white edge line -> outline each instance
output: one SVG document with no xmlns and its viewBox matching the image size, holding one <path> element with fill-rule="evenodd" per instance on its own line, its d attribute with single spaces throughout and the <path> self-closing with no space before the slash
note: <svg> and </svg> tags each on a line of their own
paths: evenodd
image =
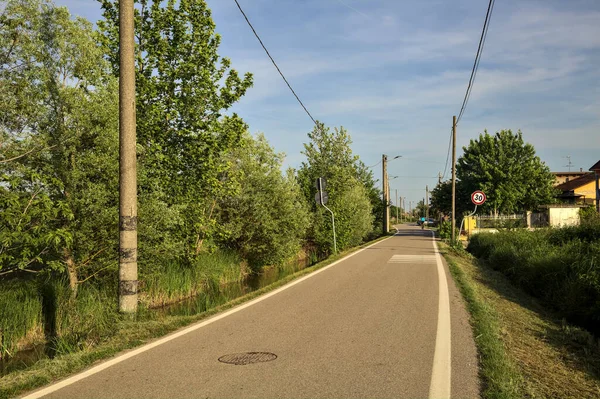
<svg viewBox="0 0 600 399">
<path fill-rule="evenodd" d="M 203 321 L 167 336 L 109 360 L 64 380 L 46 387 L 22 397 L 20 399 L 36 399 L 54 392 L 104 370 L 112 366 L 144 352 L 194 331 L 254 305 L 271 297 L 312 277 L 361 252 L 394 236 L 391 236 L 356 251 L 332 263 L 305 276 L 291 282 L 277 289 L 260 296 L 250 301 Z"/>
<path fill-rule="evenodd" d="M 433 245 L 436 256 L 439 288 L 438 313 L 438 318 L 435 348 L 431 380 L 429 394 L 430 399 L 450 398 L 451 392 L 451 325 L 448 287 L 445 270 L 433 231 Z"/>
</svg>

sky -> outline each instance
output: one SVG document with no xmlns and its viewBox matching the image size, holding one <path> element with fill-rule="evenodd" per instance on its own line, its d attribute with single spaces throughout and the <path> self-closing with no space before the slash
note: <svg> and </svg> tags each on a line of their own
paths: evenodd
<svg viewBox="0 0 600 399">
<path fill-rule="evenodd" d="M 353 138 L 352 149 L 366 165 L 373 165 L 374 177 L 381 179 L 381 155 L 402 156 L 388 163 L 390 177 L 391 199 L 395 204 L 395 191 L 413 205 L 424 197 L 426 185 L 432 190 L 445 167 L 453 115 L 458 115 L 469 79 L 488 3 L 484 0 L 238 0 L 265 45 L 294 89 L 313 117 L 331 127 L 343 126 Z M 567 171 L 570 155 L 571 171 L 587 170 L 600 159 L 600 2 L 596 0 L 497 0 L 495 4 L 485 46 L 468 106 L 457 128 L 457 159 L 462 153 L 462 148 L 486 129 L 490 134 L 502 129 L 521 130 L 525 141 L 533 144 L 539 157 L 554 171 Z M 286 86 L 243 18 L 233 0 L 207 0 L 222 41 L 219 54 L 231 59 L 233 68 L 241 73 L 252 72 L 255 84 L 233 108 L 247 123 L 252 133 L 262 132 L 277 151 L 286 153 L 285 166 L 299 167 L 304 158 L 301 151 L 314 124 Z M 101 18 L 100 4 L 92 0 L 55 0 L 56 4 L 67 6 L 71 12 L 94 22 Z M 448 167 L 444 179 L 451 175 Z"/>
</svg>

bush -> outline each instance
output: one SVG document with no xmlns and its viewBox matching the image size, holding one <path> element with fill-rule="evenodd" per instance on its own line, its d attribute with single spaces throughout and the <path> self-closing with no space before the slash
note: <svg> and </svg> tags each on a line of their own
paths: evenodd
<svg viewBox="0 0 600 399">
<path fill-rule="evenodd" d="M 473 236 L 467 249 L 475 256 L 483 260 L 494 269 L 503 273 L 517 285 L 533 295 L 541 299 L 564 317 L 577 324 L 584 326 L 596 334 L 600 333 L 600 222 L 584 223 L 580 226 L 555 229 L 538 230 L 533 232 L 525 231 L 501 231 L 496 234 L 484 233 Z"/>
</svg>

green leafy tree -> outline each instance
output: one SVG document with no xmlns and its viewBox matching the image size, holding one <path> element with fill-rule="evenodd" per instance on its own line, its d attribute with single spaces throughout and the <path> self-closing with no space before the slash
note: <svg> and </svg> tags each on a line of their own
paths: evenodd
<svg viewBox="0 0 600 399">
<path fill-rule="evenodd" d="M 363 185 L 367 192 L 368 197 L 371 204 L 373 217 L 373 231 L 380 231 L 383 223 L 383 209 L 382 192 L 376 185 L 376 181 L 374 178 L 373 171 L 365 165 L 362 161 L 358 160 L 356 163 L 356 167 L 358 179 Z"/>
<path fill-rule="evenodd" d="M 549 169 L 535 154 L 535 148 L 530 144 L 524 142 L 521 131 L 515 134 L 510 130 L 503 130 L 492 136 L 485 131 L 477 140 L 471 140 L 469 146 L 463 148 L 464 154 L 457 161 L 457 177 L 465 191 L 469 193 L 479 189 L 485 192 L 487 196 L 487 200 L 481 210 L 493 212 L 496 216 L 499 212 L 508 213 L 534 209 L 539 205 L 554 202 L 555 191 L 553 187 L 554 178 Z"/>
<path fill-rule="evenodd" d="M 96 273 L 96 269 L 114 265 L 117 233 L 118 143 L 118 94 L 116 80 L 106 74 L 107 65 L 95 40 L 91 24 L 82 18 L 72 19 L 67 9 L 43 0 L 13 0 L 8 2 L 0 20 L 1 53 L 4 61 L 0 71 L 0 89 L 3 95 L 2 108 L 4 112 L 0 125 L 3 158 L 0 163 L 0 208 L 2 212 L 0 223 L 0 267 L 41 270 L 49 269 L 67 272 L 72 291 L 76 293 L 78 284 Z"/>
<path fill-rule="evenodd" d="M 236 194 L 222 198 L 218 204 L 218 221 L 228 233 L 223 243 L 228 246 L 233 246 L 249 263 L 252 268 L 256 269 L 264 265 L 276 265 L 281 264 L 297 256 L 300 251 L 310 223 L 310 215 L 308 206 L 292 170 L 288 170 L 284 175 L 281 171 L 284 155 L 274 151 L 262 134 L 254 138 L 248 133 L 242 137 L 243 145 L 233 150 L 227 158 L 233 165 L 229 173 L 235 175 L 234 180 L 240 182 L 240 188 Z"/>
<path fill-rule="evenodd" d="M 305 198 L 311 205 L 314 215 L 312 230 L 309 235 L 322 251 L 327 252 L 333 250 L 332 224 L 330 214 L 323 206 L 317 206 L 314 199 L 316 192 L 315 182 L 318 177 L 324 177 L 328 183 L 326 189 L 329 199 L 327 205 L 335 214 L 337 238 L 337 247 L 341 249 L 360 244 L 373 228 L 373 222 L 372 205 L 369 196 L 369 192 L 365 186 L 366 180 L 358 156 L 352 153 L 350 136 L 343 127 L 332 132 L 320 122 L 308 135 L 310 142 L 305 144 L 303 153 L 307 159 L 301 166 L 298 172 L 298 178 L 302 187 Z"/>
<path fill-rule="evenodd" d="M 426 213 L 426 208 L 425 204 L 423 200 L 419 200 L 415 208 L 413 210 L 413 215 L 418 219 L 422 217 L 425 217 Z"/>
<path fill-rule="evenodd" d="M 431 194 L 430 205 L 431 205 L 430 214 L 432 211 L 437 214 L 451 215 L 452 207 L 452 184 L 451 179 L 440 183 L 432 190 Z M 466 212 L 473 210 L 473 205 L 470 200 L 470 193 L 467 193 L 463 184 L 457 180 L 455 189 L 456 193 L 456 201 L 455 205 L 457 216 L 462 215 Z"/>
<path fill-rule="evenodd" d="M 215 208 L 219 198 L 234 193 L 237 183 L 226 178 L 230 165 L 222 155 L 237 144 L 247 127 L 236 114 L 227 117 L 224 112 L 243 96 L 252 83 L 252 77 L 248 72 L 242 79 L 231 66 L 231 61 L 217 54 L 220 39 L 205 0 L 170 0 L 166 2 L 147 0 L 139 0 L 135 11 L 137 123 L 137 130 L 140 170 L 140 229 L 141 241 L 148 239 L 157 244 L 162 240 L 172 240 L 173 235 L 186 242 L 186 254 L 198 254 L 207 242 L 223 233 L 216 222 Z M 113 74 L 118 75 L 118 3 L 107 0 L 100 0 L 103 10 L 104 19 L 98 22 L 106 55 L 113 67 Z M 165 225 L 166 229 L 153 228 L 150 210 L 159 208 L 168 209 L 179 223 Z M 161 238 L 159 231 L 165 231 Z"/>
</svg>

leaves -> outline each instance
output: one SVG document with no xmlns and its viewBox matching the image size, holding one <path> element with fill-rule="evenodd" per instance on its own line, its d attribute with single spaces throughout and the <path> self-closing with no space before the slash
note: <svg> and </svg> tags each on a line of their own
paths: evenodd
<svg viewBox="0 0 600 399">
<path fill-rule="evenodd" d="M 316 204 L 314 198 L 316 191 L 314 183 L 318 177 L 325 177 L 327 181 L 327 189 L 329 200 L 327 205 L 335 214 L 337 238 L 337 248 L 343 249 L 360 243 L 373 229 L 373 203 L 381 202 L 373 197 L 377 194 L 371 174 L 357 156 L 352 153 L 350 137 L 344 127 L 336 128 L 332 132 L 320 122 L 308 135 L 310 142 L 304 145 L 305 149 L 303 153 L 307 158 L 298 171 L 298 179 L 302 187 L 303 192 L 314 213 L 314 218 L 312 231 L 308 236 L 324 251 L 333 251 L 332 225 L 331 216 L 325 208 Z"/>
<path fill-rule="evenodd" d="M 521 131 L 514 135 L 511 130 L 503 130 L 493 135 L 489 135 L 487 131 L 479 136 L 479 140 L 471 140 L 468 147 L 463 147 L 464 153 L 457 163 L 457 177 L 460 181 L 461 191 L 465 193 L 470 193 L 478 189 L 484 191 L 488 197 L 487 201 L 482 207 L 484 211 L 489 211 L 507 213 L 534 209 L 537 205 L 554 202 L 553 178 L 549 169 L 535 154 L 534 146 L 524 142 Z"/>
</svg>

